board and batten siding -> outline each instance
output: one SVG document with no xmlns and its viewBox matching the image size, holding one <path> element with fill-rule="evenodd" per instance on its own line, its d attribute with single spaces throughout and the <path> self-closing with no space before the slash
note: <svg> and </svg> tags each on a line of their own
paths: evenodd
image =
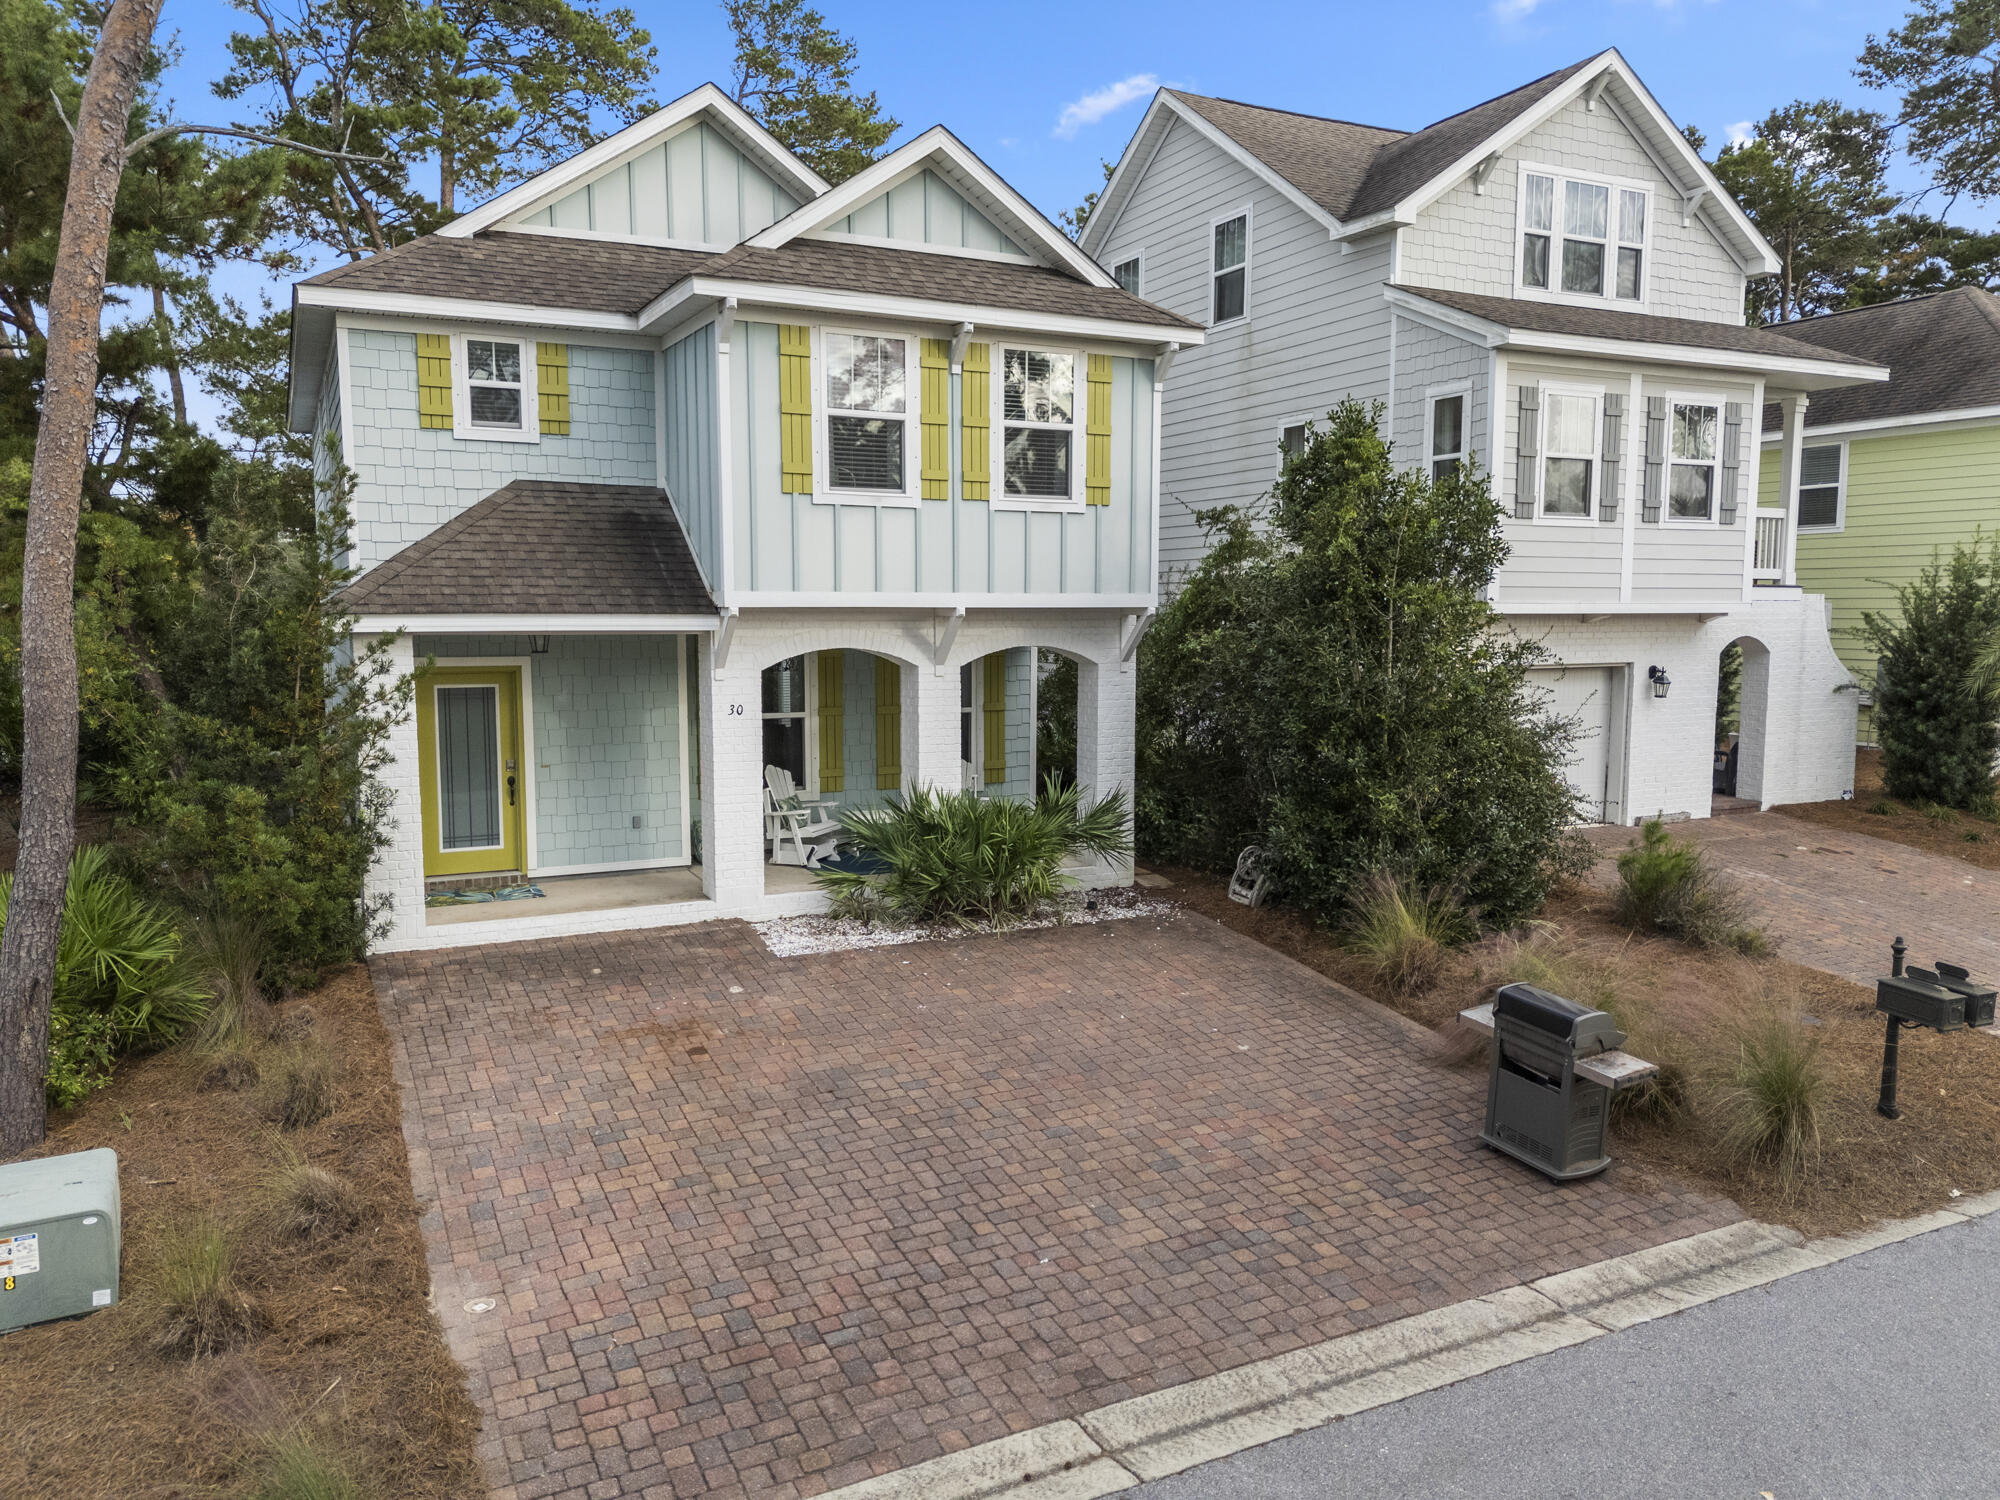
<svg viewBox="0 0 2000 1500">
<path fill-rule="evenodd" d="M 1910 583 L 1937 555 L 1948 559 L 1953 544 L 1970 543 L 1981 528 L 1989 539 L 2000 533 L 2000 424 L 1951 430 L 1847 439 L 1844 529 L 1837 532 L 1800 530 L 1795 568 L 1800 586 L 1831 601 L 1833 647 L 1864 682 L 1874 679 L 1874 652 L 1857 635 L 1864 612 L 1893 613 L 1897 608 L 1896 585 Z M 1777 504 L 1779 448 L 1770 444 L 1761 453 L 1762 488 Z M 1807 447 L 1839 441 L 1836 437 L 1816 438 L 1808 427 L 1805 438 Z"/>
<path fill-rule="evenodd" d="M 1443 387 L 1464 387 L 1467 404 L 1464 439 L 1467 452 L 1483 467 L 1487 466 L 1491 403 L 1489 386 L 1492 358 L 1488 350 L 1457 335 L 1444 332 L 1405 315 L 1397 315 L 1395 400 L 1389 434 L 1395 460 L 1405 464 L 1422 464 L 1428 452 L 1428 397 Z"/>
<path fill-rule="evenodd" d="M 707 324 L 668 347 L 664 355 L 665 424 L 664 428 L 666 488 L 706 581 L 719 580 L 721 567 L 721 506 L 722 482 L 715 324 Z"/>
<path fill-rule="evenodd" d="M 1514 297 L 1519 173 L 1523 162 L 1647 183 L 1653 186 L 1648 234 L 1647 312 L 1738 325 L 1743 323 L 1744 272 L 1698 211 L 1682 226 L 1679 194 L 1607 101 L 1593 112 L 1577 99 L 1507 149 L 1479 192 L 1468 177 L 1450 187 L 1401 232 L 1396 281 L 1500 297 Z M 1606 307 L 1635 309 L 1607 298 Z"/>
<path fill-rule="evenodd" d="M 1152 522 L 1152 361 L 1124 357 L 1112 358 L 1111 503 L 1072 511 L 1023 511 L 959 497 L 959 470 L 952 466 L 952 498 L 905 505 L 828 502 L 782 490 L 777 324 L 739 321 L 733 334 L 729 373 L 734 588 L 737 603 L 757 603 L 757 596 L 844 593 L 1007 595 L 1130 595 L 1150 592 L 1150 529 Z M 1080 379 L 1078 461 L 1082 452 Z M 914 435 L 908 461 L 917 462 Z"/>
<path fill-rule="evenodd" d="M 1633 540 L 1631 603 L 1671 606 L 1741 599 L 1756 494 L 1753 455 L 1748 451 L 1757 410 L 1754 387 L 1695 370 L 1665 374 L 1649 368 L 1640 381 L 1640 404 L 1636 417 L 1631 401 L 1631 367 L 1596 361 L 1525 360 L 1515 356 L 1505 364 L 1505 386 L 1499 398 L 1501 447 L 1494 477 L 1495 492 L 1502 502 L 1510 554 L 1498 577 L 1501 607 L 1508 610 L 1524 602 L 1609 603 L 1621 601 L 1624 541 L 1629 522 Z M 1628 396 L 1619 516 L 1614 523 L 1515 519 L 1514 508 L 1520 421 L 1519 388 L 1523 383 L 1564 383 Z M 1748 416 L 1743 426 L 1738 511 L 1735 525 L 1643 521 L 1644 400 L 1672 394 L 1700 394 L 1743 403 Z"/>
<path fill-rule="evenodd" d="M 1343 254 L 1322 225 L 1208 139 L 1178 120 L 1165 135 L 1097 258 L 1108 267 L 1143 252 L 1143 297 L 1206 326 L 1210 318 L 1211 222 L 1248 206 L 1251 214 L 1248 317 L 1211 330 L 1204 345 L 1180 352 L 1164 388 L 1161 459 L 1161 570 L 1166 586 L 1197 564 L 1208 546 L 1195 512 L 1220 505 L 1250 505 L 1268 490 L 1276 476 L 1283 427 L 1327 412 L 1347 395 L 1366 401 L 1388 397 L 1388 309 L 1380 290 L 1388 275 L 1389 235 L 1377 236 Z"/>
<path fill-rule="evenodd" d="M 601 347 L 569 341 L 570 429 L 567 435 L 543 434 L 534 442 L 463 439 L 450 430 L 418 426 L 416 334 L 372 328 L 341 328 L 336 336 L 347 340 L 352 412 L 344 413 L 343 456 L 356 481 L 352 503 L 355 566 L 365 570 L 400 551 L 513 480 L 536 479 L 656 486 L 655 354 L 643 349 Z M 536 341 L 566 342 L 563 330 L 522 330 L 517 333 L 531 357 Z"/>
<path fill-rule="evenodd" d="M 681 689 L 684 636 L 635 634 L 610 636 L 552 635 L 546 652 L 532 655 L 528 636 L 419 635 L 414 642 L 415 658 L 527 658 L 534 788 L 535 852 L 531 873 L 684 860 Z"/>
<path fill-rule="evenodd" d="M 856 208 L 853 212 L 813 232 L 812 237 L 839 238 L 856 236 L 957 249 L 962 248 L 1017 257 L 1025 261 L 1030 258 L 977 209 L 934 172 L 926 168 Z"/>
<path fill-rule="evenodd" d="M 515 223 L 686 244 L 729 247 L 765 228 L 799 207 L 797 201 L 708 124 L 696 121 L 652 147 L 601 172 L 559 200 L 516 218 Z"/>
</svg>

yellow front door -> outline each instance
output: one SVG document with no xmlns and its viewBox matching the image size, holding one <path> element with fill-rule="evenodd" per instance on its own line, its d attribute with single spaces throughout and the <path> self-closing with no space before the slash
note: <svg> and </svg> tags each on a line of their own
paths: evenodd
<svg viewBox="0 0 2000 1500">
<path fill-rule="evenodd" d="M 521 746 L 519 669 L 510 667 L 437 669 L 419 680 L 416 698 L 425 876 L 433 877 L 523 870 L 525 768 Z"/>
</svg>

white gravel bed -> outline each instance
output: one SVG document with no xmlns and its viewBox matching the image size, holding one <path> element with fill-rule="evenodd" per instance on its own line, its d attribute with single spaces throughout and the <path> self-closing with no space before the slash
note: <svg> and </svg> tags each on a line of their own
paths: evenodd
<svg viewBox="0 0 2000 1500">
<path fill-rule="evenodd" d="M 1030 917 L 998 927 L 986 922 L 964 927 L 940 924 L 896 928 L 818 915 L 784 917 L 751 924 L 769 951 L 776 957 L 802 956 L 960 938 L 1147 917 L 1165 917 L 1177 910 L 1173 903 L 1148 898 L 1129 891 L 1096 892 L 1096 911 L 1087 910 L 1088 895 L 1072 894 Z"/>
</svg>

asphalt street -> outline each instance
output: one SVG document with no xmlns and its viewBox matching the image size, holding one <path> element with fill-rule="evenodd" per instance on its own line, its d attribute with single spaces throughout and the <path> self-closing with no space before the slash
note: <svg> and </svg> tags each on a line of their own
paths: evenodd
<svg viewBox="0 0 2000 1500">
<path fill-rule="evenodd" d="M 2000 1447 L 1991 1422 L 2000 1384 L 2000 1316 L 1992 1288 L 2000 1260 L 2000 1214 L 1927 1234 L 1366 1413 L 1126 1492 L 1138 1500 L 1327 1500 L 1339 1497 L 1507 1500 L 1619 1500 L 1625 1497 L 1711 1497 L 1727 1500 L 1853 1500 L 2000 1496 Z"/>
</svg>

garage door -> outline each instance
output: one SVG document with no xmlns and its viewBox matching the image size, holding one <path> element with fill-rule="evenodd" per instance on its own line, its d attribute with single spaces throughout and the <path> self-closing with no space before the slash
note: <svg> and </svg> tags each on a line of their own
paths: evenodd
<svg viewBox="0 0 2000 1500">
<path fill-rule="evenodd" d="M 1564 771 L 1579 796 L 1586 820 L 1604 822 L 1609 790 L 1608 781 L 1611 753 L 1614 668 L 1604 667 L 1577 667 L 1529 672 L 1530 685 L 1547 693 L 1549 707 L 1556 714 L 1581 720 L 1582 732 Z"/>
</svg>

